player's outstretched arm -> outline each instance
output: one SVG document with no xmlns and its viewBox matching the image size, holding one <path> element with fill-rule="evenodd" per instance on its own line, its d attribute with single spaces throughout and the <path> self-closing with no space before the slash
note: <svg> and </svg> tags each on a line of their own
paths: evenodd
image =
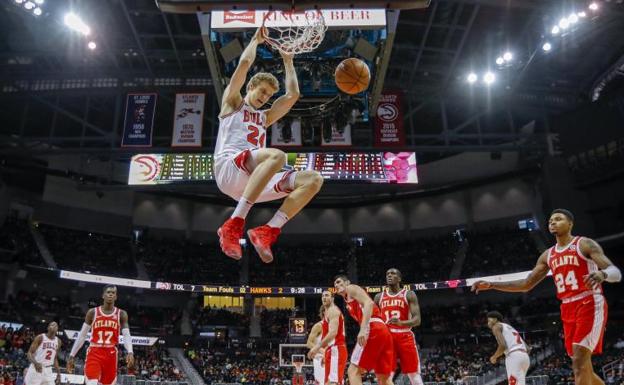
<svg viewBox="0 0 624 385">
<path fill-rule="evenodd" d="M 95 317 L 95 310 L 93 309 L 89 309 L 85 317 L 85 320 L 77 337 L 73 345 L 68 358 L 67 359 L 67 372 L 71 374 L 74 369 L 74 360 L 76 355 L 82 347 L 86 339 L 88 331 L 90 330 Z"/>
<path fill-rule="evenodd" d="M 256 58 L 257 45 L 264 43 L 264 39 L 261 32 L 261 28 L 260 27 L 242 53 L 237 66 L 232 76 L 228 85 L 225 89 L 223 95 L 221 107 L 221 114 L 228 114 L 240 106 L 242 99 L 241 90 L 245 83 L 248 72 Z"/>
<path fill-rule="evenodd" d="M 532 289 L 547 276 L 549 268 L 547 262 L 548 250 L 542 253 L 539 258 L 535 267 L 526 278 L 507 282 L 490 282 L 481 280 L 474 282 L 470 290 L 477 294 L 481 291 L 491 290 L 492 289 L 507 292 L 526 292 Z"/>
<path fill-rule="evenodd" d="M 130 334 L 129 327 L 128 316 L 127 312 L 122 310 L 120 316 L 121 329 L 124 340 L 124 345 L 126 352 L 126 362 L 128 369 L 134 369 L 134 359 L 132 343 L 132 338 Z"/>
<path fill-rule="evenodd" d="M 594 240 L 587 238 L 582 238 L 580 242 L 580 250 L 582 254 L 592 259 L 596 264 L 600 270 L 589 274 L 583 277 L 584 282 L 586 286 L 591 287 L 598 285 L 604 281 L 609 282 L 621 282 L 621 272 L 610 260 L 605 254 L 601 246 Z"/>
<path fill-rule="evenodd" d="M 266 115 L 267 119 L 266 124 L 267 127 L 274 123 L 287 114 L 297 101 L 299 99 L 300 95 L 296 71 L 294 67 L 293 59 L 293 55 L 279 51 L 283 59 L 285 70 L 285 80 L 286 92 L 274 102 L 271 108 L 267 111 Z"/>
<path fill-rule="evenodd" d="M 497 343 L 497 349 L 491 357 L 490 362 L 495 365 L 499 358 L 503 355 L 506 348 L 506 343 L 503 336 L 502 331 L 502 326 L 499 322 L 493 326 L 492 331 L 496 339 Z"/>
<path fill-rule="evenodd" d="M 309 350 L 316 346 L 316 341 L 317 337 L 321 334 L 322 330 L 322 325 L 320 321 L 316 323 L 315 323 L 310 331 L 306 344 Z"/>
<path fill-rule="evenodd" d="M 58 358 L 61 350 L 62 344 L 61 340 L 57 338 L 58 343 L 57 350 L 55 357 L 54 367 L 56 371 L 57 374 L 55 378 L 55 385 L 59 385 L 61 381 L 61 374 L 59 360 Z"/>
<path fill-rule="evenodd" d="M 357 342 L 363 347 L 366 343 L 370 329 L 369 328 L 369 324 L 372 314 L 374 303 L 372 299 L 368 295 L 362 288 L 356 285 L 350 285 L 346 287 L 347 294 L 361 305 L 362 311 L 362 320 L 360 326 L 360 330 L 357 337 Z"/>
<path fill-rule="evenodd" d="M 41 363 L 40 363 L 35 360 L 35 355 L 36 351 L 41 344 L 43 339 L 42 335 L 37 335 L 31 344 L 29 349 L 27 353 L 27 358 L 30 363 L 32 363 L 38 373 L 42 373 L 42 367 Z"/>
</svg>

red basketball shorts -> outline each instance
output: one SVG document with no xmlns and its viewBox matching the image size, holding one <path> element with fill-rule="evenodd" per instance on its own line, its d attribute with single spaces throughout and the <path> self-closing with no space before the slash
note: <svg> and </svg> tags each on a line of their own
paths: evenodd
<svg viewBox="0 0 624 385">
<path fill-rule="evenodd" d="M 393 371 L 395 364 L 393 342 L 391 334 L 383 321 L 375 319 L 371 319 L 369 336 L 364 347 L 356 343 L 351 356 L 351 363 L 362 369 L 369 371 L 374 370 L 376 374 L 385 375 L 389 375 Z"/>
<path fill-rule="evenodd" d="M 420 367 L 419 356 L 415 339 L 413 332 L 409 329 L 404 331 L 390 331 L 393 339 L 395 363 L 397 359 L 400 364 L 401 372 L 405 374 L 410 373 L 416 373 L 420 374 Z M 396 364 L 393 369 L 396 369 Z"/>
<path fill-rule="evenodd" d="M 116 347 L 89 347 L 87 352 L 84 370 L 84 374 L 87 381 L 96 380 L 103 385 L 110 385 L 115 384 L 117 376 L 117 365 L 118 353 Z"/>
<path fill-rule="evenodd" d="M 584 347 L 596 354 L 602 354 L 602 349 L 603 337 L 607 319 L 607 304 L 602 294 L 593 294 L 574 301 L 561 304 L 561 317 L 563 325 L 565 344 L 566 350 L 569 356 L 573 356 L 573 345 L 579 345 Z"/>
<path fill-rule="evenodd" d="M 325 372 L 325 380 L 324 384 L 335 383 L 340 385 L 343 384 L 344 373 L 348 356 L 346 345 L 333 345 L 325 350 L 324 364 Z"/>
</svg>

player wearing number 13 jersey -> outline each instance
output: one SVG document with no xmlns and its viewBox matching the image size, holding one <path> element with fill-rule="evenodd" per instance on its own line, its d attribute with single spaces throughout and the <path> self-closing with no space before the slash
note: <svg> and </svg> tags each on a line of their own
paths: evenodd
<svg viewBox="0 0 624 385">
<path fill-rule="evenodd" d="M 91 330 L 90 344 L 86 356 L 84 368 L 84 375 L 86 379 L 86 385 L 115 385 L 117 376 L 117 362 L 118 356 L 117 345 L 120 341 L 120 331 L 124 337 L 123 343 L 127 353 L 126 362 L 129 370 L 134 367 L 134 359 L 131 338 L 128 323 L 128 316 L 126 312 L 114 306 L 117 295 L 117 287 L 108 285 L 104 288 L 103 297 L 103 305 L 89 310 L 85 318 L 85 322 L 82 327 L 71 350 L 67 365 L 68 373 L 73 373 L 75 356 L 81 348 L 87 336 L 89 329 Z"/>
<path fill-rule="evenodd" d="M 542 253 L 535 267 L 525 279 L 507 282 L 494 282 L 478 281 L 473 284 L 472 290 L 477 292 L 492 289 L 511 292 L 525 292 L 530 290 L 546 277 L 549 269 L 552 273 L 558 297 L 561 301 L 561 312 L 566 350 L 572 361 L 576 385 L 594 384 L 592 385 L 605 384 L 593 371 L 590 355 L 602 353 L 602 340 L 607 318 L 607 304 L 602 294 L 601 282 L 620 282 L 621 273 L 604 254 L 603 250 L 595 241 L 588 238 L 571 235 L 574 219 L 573 214 L 564 208 L 552 211 L 549 221 L 549 231 L 556 237 L 557 243 Z"/>
<path fill-rule="evenodd" d="M 281 227 L 307 204 L 321 188 L 323 179 L 317 171 L 282 171 L 287 161 L 286 154 L 278 149 L 266 148 L 267 128 L 287 114 L 299 98 L 299 88 L 292 55 L 281 53 L 284 65 L 286 93 L 274 101 L 269 109 L 261 109 L 279 89 L 279 81 L 270 73 L 256 73 L 247 83 L 245 96 L 240 95 L 248 73 L 255 59 L 257 46 L 264 42 L 262 29 L 259 29 L 241 55 L 239 62 L 223 94 L 219 122 L 219 130 L 215 148 L 214 161 L 215 180 L 220 190 L 238 202 L 233 214 L 217 231 L 222 251 L 228 256 L 238 260 L 243 256 L 239 242 L 243 235 L 246 216 L 254 203 L 286 198 L 272 219 L 266 224 L 249 230 L 247 234 L 263 262 L 270 263 L 273 259 L 271 247 L 281 232 Z"/>
<path fill-rule="evenodd" d="M 395 268 L 387 269 L 386 276 L 386 281 L 387 287 L 383 292 L 376 295 L 374 300 L 379 306 L 383 317 L 393 338 L 394 356 L 400 363 L 401 372 L 405 374 L 410 380 L 411 385 L 422 385 L 423 383 L 421 375 L 419 355 L 412 327 L 419 326 L 421 321 L 420 310 L 416 294 L 414 292 L 401 287 L 402 276 L 400 271 Z"/>
</svg>

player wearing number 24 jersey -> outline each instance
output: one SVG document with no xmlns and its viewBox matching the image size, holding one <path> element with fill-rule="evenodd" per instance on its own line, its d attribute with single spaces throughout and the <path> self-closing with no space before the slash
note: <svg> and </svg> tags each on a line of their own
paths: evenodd
<svg viewBox="0 0 624 385">
<path fill-rule="evenodd" d="M 601 282 L 620 282 L 622 272 L 605 256 L 601 247 L 592 239 L 571 235 L 574 219 L 573 214 L 566 209 L 556 209 L 551 214 L 549 221 L 549 231 L 556 237 L 557 243 L 542 253 L 535 267 L 525 279 L 507 282 L 495 282 L 477 281 L 472 286 L 472 290 L 477 292 L 491 289 L 512 292 L 525 292 L 530 290 L 545 278 L 550 269 L 552 273 L 558 297 L 561 301 L 561 317 L 563 325 L 566 350 L 572 361 L 576 385 L 587 384 L 605 384 L 593 371 L 590 355 L 602 353 L 602 341 L 607 318 L 607 304 L 602 293 Z"/>
<path fill-rule="evenodd" d="M 91 330 L 90 344 L 86 356 L 84 370 L 86 385 L 115 385 L 117 376 L 117 360 L 118 356 L 117 345 L 120 341 L 120 331 L 123 336 L 123 342 L 127 353 L 126 360 L 128 369 L 132 370 L 134 366 L 134 358 L 131 337 L 128 324 L 128 316 L 126 312 L 114 306 L 117 295 L 117 290 L 115 286 L 109 285 L 104 288 L 102 297 L 104 301 L 103 305 L 89 310 L 86 315 L 84 323 L 71 350 L 67 365 L 67 372 L 73 373 L 75 356 L 81 348 L 87 337 L 87 333 Z"/>
<path fill-rule="evenodd" d="M 222 251 L 229 257 L 239 260 L 243 255 L 239 241 L 243 236 L 246 216 L 254 203 L 286 198 L 274 216 L 267 224 L 251 229 L 247 233 L 251 242 L 263 262 L 270 263 L 273 259 L 271 247 L 279 235 L 284 224 L 301 210 L 320 190 L 323 179 L 317 171 L 282 171 L 287 162 L 286 154 L 278 149 L 266 148 L 267 128 L 287 114 L 299 98 L 299 88 L 292 55 L 280 52 L 284 64 L 286 93 L 274 101 L 269 109 L 261 109 L 279 89 L 279 81 L 270 73 L 256 73 L 247 83 L 245 96 L 240 95 L 249 70 L 254 62 L 258 45 L 264 42 L 264 33 L 262 27 L 256 33 L 241 55 L 239 62 L 222 97 L 218 134 L 214 154 L 214 172 L 217 185 L 221 191 L 238 202 L 233 214 L 217 231 Z"/>
</svg>

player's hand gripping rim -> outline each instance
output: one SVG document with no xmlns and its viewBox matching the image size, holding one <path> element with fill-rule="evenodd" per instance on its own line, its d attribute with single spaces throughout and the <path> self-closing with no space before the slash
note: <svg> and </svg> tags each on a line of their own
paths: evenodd
<svg viewBox="0 0 624 385">
<path fill-rule="evenodd" d="M 480 291 L 486 291 L 492 289 L 492 283 L 486 281 L 480 280 L 475 282 L 474 282 L 471 287 L 471 291 L 476 293 L 474 294 L 479 294 Z"/>
</svg>

